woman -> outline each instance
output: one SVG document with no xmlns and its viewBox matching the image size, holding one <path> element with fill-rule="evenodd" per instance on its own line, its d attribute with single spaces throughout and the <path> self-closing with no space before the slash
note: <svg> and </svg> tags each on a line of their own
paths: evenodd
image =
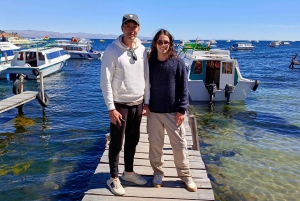
<svg viewBox="0 0 300 201">
<path fill-rule="evenodd" d="M 164 129 L 167 131 L 173 151 L 174 159 L 175 164 L 179 178 L 185 183 L 188 190 L 191 191 L 196 191 L 197 187 L 192 178 L 190 173 L 187 149 L 187 144 L 185 138 L 185 132 L 182 124 L 184 120 L 184 115 L 187 108 L 188 102 L 187 75 L 187 70 L 183 60 L 179 58 L 175 55 L 174 44 L 174 40 L 172 36 L 167 30 L 161 29 L 156 34 L 152 42 L 149 58 L 150 84 L 150 101 L 149 106 L 150 112 L 147 118 L 147 129 L 149 136 L 149 159 L 154 172 L 154 178 L 152 182 L 154 187 L 161 187 L 164 174 L 163 167 L 162 169 L 163 161 Z"/>
</svg>

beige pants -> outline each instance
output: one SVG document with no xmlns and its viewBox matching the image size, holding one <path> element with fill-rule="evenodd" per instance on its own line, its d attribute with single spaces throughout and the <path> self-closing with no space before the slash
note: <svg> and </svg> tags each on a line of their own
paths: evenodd
<svg viewBox="0 0 300 201">
<path fill-rule="evenodd" d="M 164 136 L 164 128 L 167 131 L 173 151 L 174 161 L 176 168 L 178 176 L 182 179 L 184 177 L 191 177 L 189 169 L 189 162 L 188 157 L 187 144 L 185 138 L 185 133 L 184 126 L 182 125 L 178 127 L 175 123 L 175 117 L 176 113 L 155 113 L 151 112 L 147 117 L 147 130 L 149 137 L 149 159 L 155 175 L 165 175 L 162 167 L 164 162 L 163 156 Z"/>
</svg>

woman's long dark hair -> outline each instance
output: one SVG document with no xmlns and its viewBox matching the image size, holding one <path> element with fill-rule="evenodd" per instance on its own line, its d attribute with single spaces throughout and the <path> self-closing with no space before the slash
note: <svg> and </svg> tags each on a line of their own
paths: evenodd
<svg viewBox="0 0 300 201">
<path fill-rule="evenodd" d="M 168 37 L 170 41 L 168 53 L 169 59 L 170 57 L 174 57 L 176 56 L 174 46 L 174 41 L 173 37 L 168 31 L 164 29 L 160 29 L 156 34 L 153 39 L 152 41 L 150 54 L 149 59 L 156 59 L 158 55 L 157 48 L 156 44 L 160 36 L 160 35 L 164 35 L 168 36 Z"/>
</svg>

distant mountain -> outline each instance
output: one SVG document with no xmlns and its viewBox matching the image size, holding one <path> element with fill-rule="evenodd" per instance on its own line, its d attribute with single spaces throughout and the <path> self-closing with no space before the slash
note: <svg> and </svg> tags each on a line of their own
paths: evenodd
<svg viewBox="0 0 300 201">
<path fill-rule="evenodd" d="M 96 34 L 79 32 L 75 33 L 64 33 L 49 31 L 28 30 L 27 30 L 6 30 L 4 31 L 10 33 L 12 32 L 17 33 L 20 37 L 29 38 L 42 38 L 45 36 L 49 36 L 49 38 L 67 38 L 76 37 L 81 38 L 100 39 L 114 39 L 118 37 L 118 35 L 108 34 L 109 35 L 101 34 Z M 139 36 L 140 39 L 147 40 L 152 39 L 149 37 Z"/>
</svg>

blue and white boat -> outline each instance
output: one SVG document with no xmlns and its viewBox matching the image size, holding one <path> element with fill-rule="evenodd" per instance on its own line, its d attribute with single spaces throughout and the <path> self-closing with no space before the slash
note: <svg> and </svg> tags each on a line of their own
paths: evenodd
<svg viewBox="0 0 300 201">
<path fill-rule="evenodd" d="M 211 49 L 207 47 L 198 48 L 190 44 L 187 46 L 179 47 L 179 57 L 183 59 L 188 69 L 188 87 L 190 99 L 193 101 L 228 101 L 226 102 L 235 101 L 244 101 L 251 91 L 255 91 L 259 84 L 259 80 L 252 80 L 244 78 L 241 74 L 237 60 L 230 58 L 230 50 Z"/>
<path fill-rule="evenodd" d="M 256 47 L 251 44 L 253 43 L 247 42 L 238 42 L 234 44 L 228 49 L 236 51 L 245 50 L 252 50 Z"/>
<path fill-rule="evenodd" d="M 85 39 L 77 39 L 75 42 L 70 40 L 56 40 L 55 42 L 55 46 L 60 47 L 64 49 L 66 53 L 70 55 L 72 59 L 101 59 L 103 55 L 103 53 L 98 51 L 94 51 L 92 48 L 92 45 L 93 41 Z"/>
<path fill-rule="evenodd" d="M 39 75 L 34 75 L 33 69 L 40 71 L 38 72 L 43 72 L 43 76 L 47 76 L 56 72 L 60 71 L 66 62 L 66 60 L 70 58 L 70 55 L 66 54 L 62 48 L 48 48 L 42 47 L 44 48 L 35 48 L 19 50 L 14 52 L 14 57 L 11 61 L 9 66 L 0 74 L 0 79 L 15 79 L 16 75 L 20 73 L 27 75 L 27 79 L 39 79 Z"/>
</svg>

